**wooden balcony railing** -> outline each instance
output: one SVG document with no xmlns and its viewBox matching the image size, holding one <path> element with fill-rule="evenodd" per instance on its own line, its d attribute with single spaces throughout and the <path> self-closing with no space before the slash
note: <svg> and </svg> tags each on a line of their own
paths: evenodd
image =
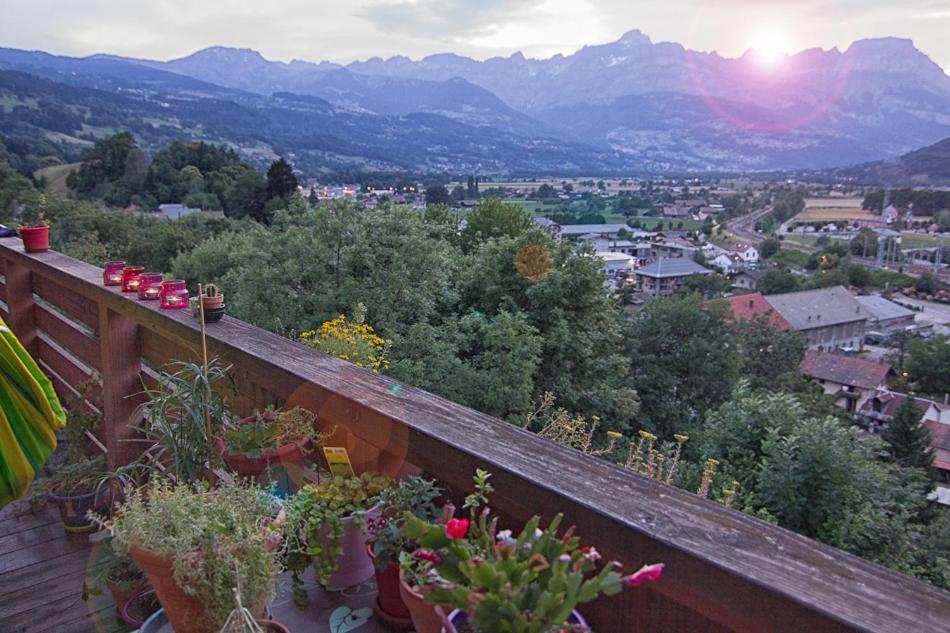
<svg viewBox="0 0 950 633">
<path fill-rule="evenodd" d="M 295 403 L 317 412 L 322 423 L 339 425 L 355 463 L 394 473 L 409 463 L 459 489 L 467 489 L 476 466 L 494 473 L 494 506 L 515 521 L 563 512 L 582 536 L 606 555 L 634 568 L 646 562 L 666 562 L 666 572 L 659 583 L 590 605 L 585 611 L 595 630 L 616 633 L 657 632 L 783 631 L 793 633 L 827 631 L 922 632 L 950 630 L 950 594 L 897 573 L 725 507 L 550 442 L 507 423 L 320 353 L 232 318 L 208 326 L 209 352 L 232 364 L 239 395 L 234 405 L 240 414 L 270 404 Z M 37 255 L 24 254 L 18 238 L 0 239 L 2 316 L 51 377 L 63 396 L 94 369 L 100 373 L 106 435 L 111 458 L 119 463 L 132 457 L 128 424 L 143 382 L 155 386 L 157 368 L 173 360 L 197 358 L 199 327 L 188 311 L 159 311 L 155 302 L 137 302 L 101 284 L 101 269 L 54 252 Z"/>
</svg>

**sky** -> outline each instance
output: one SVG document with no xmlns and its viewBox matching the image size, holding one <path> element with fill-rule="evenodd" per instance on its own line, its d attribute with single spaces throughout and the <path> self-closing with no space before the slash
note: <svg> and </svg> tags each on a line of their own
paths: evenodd
<svg viewBox="0 0 950 633">
<path fill-rule="evenodd" d="M 584 45 L 612 42 L 628 30 L 639 29 L 656 41 L 676 41 L 694 50 L 711 51 L 733 58 L 752 48 L 771 54 L 788 53 L 813 47 L 845 49 L 855 39 L 889 36 L 909 38 L 936 63 L 950 72 L 950 0 L 342 0 L 196 0 L 2 0 L 0 46 L 79 56 L 103 52 L 127 56 L 164 60 L 178 58 L 212 45 L 258 49 L 267 59 L 347 62 L 377 56 L 406 55 L 414 59 L 433 53 L 452 52 L 480 59 L 517 52 L 536 58 L 574 52 Z"/>
</svg>

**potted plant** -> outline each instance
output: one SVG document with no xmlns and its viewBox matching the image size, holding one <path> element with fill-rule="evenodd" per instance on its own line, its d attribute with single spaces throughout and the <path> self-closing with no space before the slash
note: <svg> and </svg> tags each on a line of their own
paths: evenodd
<svg viewBox="0 0 950 633">
<path fill-rule="evenodd" d="M 224 296 L 215 284 L 206 284 L 202 289 L 199 299 L 205 322 L 210 323 L 215 322 L 221 319 L 225 312 Z"/>
<path fill-rule="evenodd" d="M 22 240 L 25 251 L 29 253 L 40 253 L 49 251 L 49 222 L 46 218 L 45 213 L 46 200 L 45 195 L 40 194 L 38 205 L 39 211 L 34 218 L 24 218 L 27 222 L 18 228 L 18 231 Z"/>
<path fill-rule="evenodd" d="M 99 377 L 95 374 L 76 386 L 77 393 L 66 405 L 67 423 L 61 433 L 61 445 L 65 450 L 65 460 L 49 475 L 33 483 L 30 499 L 35 511 L 49 501 L 58 508 L 66 530 L 70 532 L 87 532 L 93 530 L 93 523 L 86 517 L 89 510 L 105 511 L 111 498 L 108 490 L 101 485 L 106 467 L 105 458 L 96 435 L 100 432 L 102 420 L 100 400 L 94 396 Z"/>
<path fill-rule="evenodd" d="M 95 595 L 101 594 L 103 585 L 113 597 L 116 615 L 122 620 L 122 611 L 132 597 L 150 589 L 144 575 L 127 553 L 121 554 L 117 552 L 110 534 L 101 530 L 90 536 L 90 541 L 100 544 L 96 561 L 95 571 L 89 583 L 84 585 L 83 597 L 85 601 Z"/>
<path fill-rule="evenodd" d="M 488 472 L 479 471 L 476 475 L 476 492 L 466 499 L 465 507 L 469 509 L 469 519 L 450 518 L 445 523 L 425 521 L 407 514 L 404 532 L 420 546 L 413 556 L 427 565 L 422 592 L 428 602 L 453 612 L 443 621 L 446 631 L 468 630 L 483 633 L 550 633 L 564 629 L 587 629 L 586 624 L 575 608 L 604 595 L 614 595 L 626 587 L 633 587 L 658 578 L 662 574 L 663 564 L 645 566 L 634 574 L 622 576 L 619 563 L 599 564 L 600 556 L 593 547 L 581 547 L 572 527 L 559 534 L 562 515 L 558 515 L 542 530 L 537 516 L 531 519 L 516 537 L 510 530 L 499 531 L 497 518 L 491 518 L 486 502 Z"/>
<path fill-rule="evenodd" d="M 306 604 L 306 597 L 301 588 L 299 574 L 312 563 L 319 581 L 329 587 L 347 587 L 361 583 L 373 575 L 373 566 L 366 549 L 367 519 L 378 519 L 380 512 L 378 495 L 393 482 L 378 473 L 366 472 L 357 477 L 331 476 L 305 486 L 289 499 L 287 510 L 287 550 L 286 567 L 293 572 L 295 598 L 299 604 Z"/>
<path fill-rule="evenodd" d="M 119 620 L 130 629 L 134 631 L 142 628 L 144 624 L 152 615 L 161 610 L 161 607 L 154 589 L 147 587 L 140 592 L 132 596 L 124 603 L 119 612 Z"/>
<path fill-rule="evenodd" d="M 209 480 L 213 468 L 222 465 L 221 455 L 214 447 L 215 440 L 233 426 L 233 416 L 222 394 L 230 380 L 227 367 L 222 367 L 217 360 L 211 360 L 205 368 L 198 364 L 180 361 L 171 364 L 172 372 L 163 374 L 159 388 L 145 391 L 146 400 L 139 408 L 145 423 L 135 428 L 144 435 L 139 441 L 149 444 L 138 462 L 162 467 L 152 471 L 172 475 L 178 483 L 192 483 Z"/>
<path fill-rule="evenodd" d="M 225 431 L 223 438 L 216 438 L 217 447 L 229 468 L 242 477 L 258 478 L 259 483 L 276 482 L 279 492 L 286 496 L 292 492 L 291 485 L 294 481 L 301 481 L 303 469 L 309 461 L 309 457 L 329 434 L 322 434 L 316 431 L 316 414 L 298 406 L 284 411 L 266 410 L 241 420 L 232 428 Z"/>
<path fill-rule="evenodd" d="M 434 502 L 441 494 L 441 489 L 433 482 L 421 477 L 414 476 L 400 481 L 380 493 L 379 502 L 381 513 L 378 519 L 366 521 L 370 533 L 368 551 L 373 562 L 378 594 L 374 610 L 383 621 L 394 627 L 404 627 L 412 624 L 410 612 L 401 595 L 399 583 L 399 554 L 412 552 L 415 548 L 402 531 L 406 513 L 427 521 L 435 519 L 440 512 Z"/>
<path fill-rule="evenodd" d="M 117 551 L 130 553 L 136 564 L 147 576 L 175 633 L 218 633 L 232 612 L 233 586 L 240 586 L 241 600 L 256 617 L 263 618 L 265 602 L 273 596 L 280 567 L 276 550 L 280 543 L 280 528 L 283 512 L 277 499 L 257 486 L 246 486 L 226 478 L 215 488 L 183 483 L 173 484 L 160 480 L 131 493 L 112 519 L 97 518 L 97 522 L 114 537 Z"/>
</svg>

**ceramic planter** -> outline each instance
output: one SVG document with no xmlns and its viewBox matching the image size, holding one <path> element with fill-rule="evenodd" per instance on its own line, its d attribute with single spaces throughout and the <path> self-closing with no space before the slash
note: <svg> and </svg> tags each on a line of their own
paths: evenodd
<svg viewBox="0 0 950 633">
<path fill-rule="evenodd" d="M 61 495 L 51 491 L 48 495 L 48 499 L 58 508 L 66 531 L 72 533 L 84 533 L 93 531 L 95 526 L 87 517 L 87 512 L 93 510 L 99 513 L 103 513 L 108 510 L 109 505 L 105 499 L 105 494 L 94 491 L 77 494 L 65 494 Z"/>
<path fill-rule="evenodd" d="M 401 597 L 409 612 L 416 633 L 440 633 L 442 629 L 442 623 L 433 606 L 425 601 L 422 595 L 413 590 L 408 584 L 401 569 L 399 575 L 399 587 Z"/>
<path fill-rule="evenodd" d="M 140 591 L 123 602 L 119 614 L 119 619 L 129 628 L 135 630 L 143 626 L 144 622 L 149 619 L 157 611 L 161 611 L 160 606 L 153 610 L 148 608 L 153 600 L 157 602 L 153 589 L 145 589 Z"/>
<path fill-rule="evenodd" d="M 467 613 L 456 609 L 451 612 L 448 617 L 450 626 L 446 628 L 441 628 L 441 633 L 454 633 L 468 622 L 468 617 Z M 590 630 L 586 620 L 582 617 L 580 613 L 574 610 L 569 619 L 570 623 L 577 626 L 582 630 Z"/>
<path fill-rule="evenodd" d="M 367 552 L 366 543 L 368 535 L 356 525 L 353 516 L 349 516 L 342 519 L 345 530 L 341 538 L 342 551 L 337 560 L 337 571 L 330 577 L 327 587 L 332 588 L 343 588 L 357 585 L 374 576 L 374 566 Z M 363 520 L 379 518 L 380 510 L 377 506 L 361 514 Z M 322 534 L 326 534 L 328 528 L 324 528 Z"/>
<path fill-rule="evenodd" d="M 168 630 L 166 626 L 169 622 L 162 608 L 150 617 L 139 629 L 138 633 L 163 633 Z M 290 633 L 290 630 L 285 626 L 273 620 L 258 620 L 257 622 L 266 633 Z"/>
<path fill-rule="evenodd" d="M 45 225 L 33 226 L 20 227 L 18 230 L 24 245 L 24 250 L 29 253 L 40 253 L 49 251 L 49 226 Z"/>
<path fill-rule="evenodd" d="M 396 562 L 390 561 L 382 571 L 374 565 L 376 561 L 371 546 L 367 546 L 368 555 L 373 562 L 378 595 L 374 606 L 374 610 L 379 618 L 392 628 L 403 629 L 412 628 L 412 621 L 410 612 L 402 598 L 399 583 L 400 568 Z"/>
</svg>

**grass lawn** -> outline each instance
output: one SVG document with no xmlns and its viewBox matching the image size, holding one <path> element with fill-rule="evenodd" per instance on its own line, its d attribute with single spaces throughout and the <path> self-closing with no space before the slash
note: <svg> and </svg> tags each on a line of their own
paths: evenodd
<svg viewBox="0 0 950 633">
<path fill-rule="evenodd" d="M 42 168 L 34 172 L 34 177 L 38 178 L 42 177 L 46 179 L 47 185 L 47 189 L 51 191 L 67 192 L 66 180 L 67 176 L 73 171 L 79 168 L 81 162 L 58 165 Z"/>
<path fill-rule="evenodd" d="M 924 248 L 935 247 L 937 244 L 937 238 L 929 235 L 903 233 L 901 240 L 901 248 Z"/>
</svg>

